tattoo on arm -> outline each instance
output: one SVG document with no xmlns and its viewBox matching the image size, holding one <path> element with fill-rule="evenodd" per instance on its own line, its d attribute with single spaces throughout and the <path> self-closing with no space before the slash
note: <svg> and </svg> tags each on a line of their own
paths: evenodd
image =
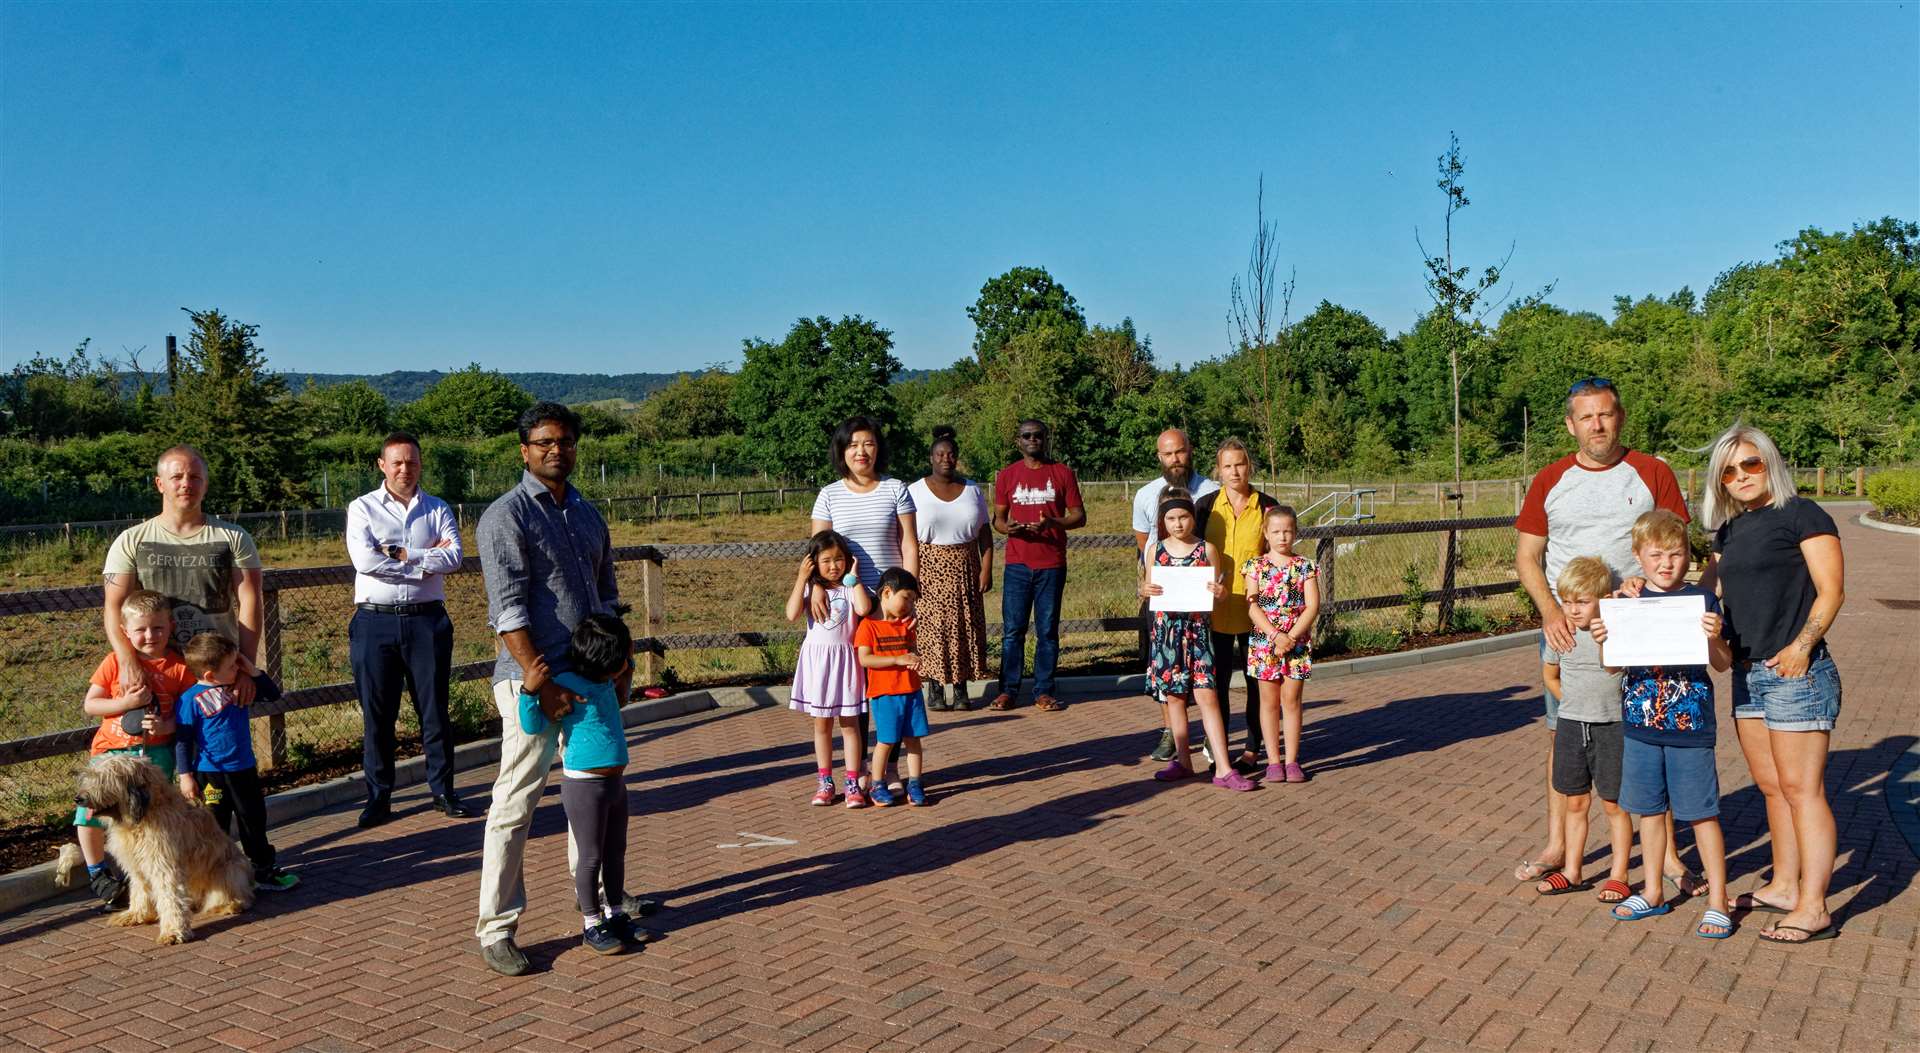
<svg viewBox="0 0 1920 1053">
<path fill-rule="evenodd" d="M 1818 613 L 1810 615 L 1808 621 L 1796 640 L 1796 644 L 1810 651 L 1822 638 L 1826 627 Z"/>
</svg>

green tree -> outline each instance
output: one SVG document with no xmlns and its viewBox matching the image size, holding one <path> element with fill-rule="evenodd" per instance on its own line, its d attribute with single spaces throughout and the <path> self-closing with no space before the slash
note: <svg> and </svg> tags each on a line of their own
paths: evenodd
<svg viewBox="0 0 1920 1053">
<path fill-rule="evenodd" d="M 177 384 L 167 400 L 165 422 L 169 440 L 192 444 L 203 453 L 209 468 L 209 507 L 255 509 L 283 506 L 304 497 L 303 469 L 304 453 L 299 413 L 282 377 L 267 370 L 265 352 L 256 344 L 257 327 L 232 320 L 216 309 L 188 310 L 192 327 L 181 353 Z"/>
<path fill-rule="evenodd" d="M 466 368 L 446 375 L 418 399 L 402 408 L 399 417 L 402 426 L 420 435 L 473 438 L 483 438 L 515 431 L 518 416 L 535 403 L 533 397 L 504 375 L 472 363 Z"/>
<path fill-rule="evenodd" d="M 732 410 L 744 423 L 745 457 L 762 471 L 787 479 L 815 479 L 830 471 L 826 463 L 827 439 L 840 422 L 859 413 L 876 419 L 893 439 L 896 432 L 896 406 L 888 384 L 901 365 L 892 353 L 892 333 L 855 314 L 833 322 L 824 316 L 798 319 L 779 345 L 756 339 L 744 340 L 744 363 L 733 384 Z"/>
<path fill-rule="evenodd" d="M 297 400 L 299 413 L 309 435 L 318 436 L 341 434 L 373 435 L 386 433 L 390 428 L 392 413 L 386 397 L 364 379 L 358 379 L 322 387 L 309 380 Z"/>
<path fill-rule="evenodd" d="M 632 429 L 627 418 L 609 407 L 596 403 L 583 403 L 571 407 L 580 418 L 582 435 L 600 437 L 615 436 L 629 433 Z"/>
<path fill-rule="evenodd" d="M 1042 267 L 1017 266 L 985 283 L 975 304 L 967 308 L 967 315 L 976 325 L 976 335 L 973 346 L 979 363 L 984 367 L 1019 333 L 1041 329 L 1051 330 L 1069 346 L 1086 330 L 1086 319 L 1073 296 Z"/>
<path fill-rule="evenodd" d="M 89 356 L 90 341 L 83 340 L 67 359 L 38 355 L 14 366 L 0 381 L 0 433 L 42 440 L 97 435 L 138 425 L 136 408 L 122 395 L 122 377 L 110 361 Z"/>
<path fill-rule="evenodd" d="M 731 404 L 735 375 L 716 368 L 698 373 L 680 373 L 672 382 L 648 396 L 635 414 L 635 429 L 641 437 L 650 441 L 669 441 L 693 438 L 710 438 L 737 433 L 740 419 L 734 415 Z"/>
</svg>

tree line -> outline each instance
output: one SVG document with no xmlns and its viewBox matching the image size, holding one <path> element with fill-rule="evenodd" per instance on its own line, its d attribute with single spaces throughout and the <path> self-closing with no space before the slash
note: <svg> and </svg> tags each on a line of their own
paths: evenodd
<svg viewBox="0 0 1920 1053">
<path fill-rule="evenodd" d="M 629 412 L 580 405 L 589 444 L 582 456 L 622 469 L 719 470 L 805 483 L 826 477 L 825 435 L 838 420 L 860 411 L 883 422 L 908 473 L 934 424 L 956 425 L 970 471 L 983 476 L 1009 458 L 1016 421 L 1035 416 L 1052 424 L 1057 454 L 1089 478 L 1153 472 L 1152 438 L 1169 424 L 1185 427 L 1201 451 L 1234 434 L 1253 442 L 1266 470 L 1450 478 L 1457 438 L 1461 464 L 1478 473 L 1517 474 L 1564 450 L 1563 396 L 1574 379 L 1608 376 L 1628 401 L 1627 443 L 1685 463 L 1736 416 L 1763 426 L 1798 464 L 1908 463 L 1920 456 L 1920 226 L 1888 217 L 1837 233 L 1810 228 L 1781 243 L 1775 259 L 1729 266 L 1701 295 L 1686 287 L 1663 295 L 1617 296 L 1609 316 L 1555 306 L 1545 292 L 1505 305 L 1494 318 L 1461 297 L 1488 285 L 1438 253 L 1427 261 L 1436 304 L 1407 331 L 1392 335 L 1362 312 L 1324 300 L 1292 320 L 1290 279 L 1257 326 L 1241 325 L 1223 354 L 1188 366 L 1162 364 L 1132 320 L 1091 321 L 1063 282 L 1041 266 L 1017 266 L 986 281 L 967 313 L 976 330 L 970 352 L 948 367 L 902 379 L 891 331 L 861 314 L 799 318 L 780 340 L 745 339 L 738 369 L 684 373 Z M 46 481 L 90 491 L 146 486 L 153 455 L 170 442 L 192 442 L 207 452 L 221 508 L 303 507 L 317 499 L 312 480 L 325 465 L 365 465 L 378 436 L 397 426 L 429 438 L 429 484 L 456 493 L 469 465 L 512 460 L 512 420 L 534 397 L 501 374 L 474 366 L 448 374 L 418 399 L 396 406 L 365 381 L 294 390 L 268 366 L 257 328 L 208 308 L 193 311 L 171 391 L 81 346 L 68 357 L 35 356 L 0 378 L 0 491 L 37 497 Z M 1271 284 L 1271 258 L 1232 291 L 1243 307 Z"/>
</svg>

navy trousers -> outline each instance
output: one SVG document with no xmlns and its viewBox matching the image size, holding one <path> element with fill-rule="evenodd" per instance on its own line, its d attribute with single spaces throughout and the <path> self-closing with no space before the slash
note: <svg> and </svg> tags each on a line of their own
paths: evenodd
<svg viewBox="0 0 1920 1053">
<path fill-rule="evenodd" d="M 363 767 L 369 801 L 389 801 L 393 788 L 395 729 L 402 687 L 410 693 L 422 733 L 428 784 L 436 797 L 453 794 L 453 744 L 447 715 L 453 632 L 451 622 L 444 609 L 410 615 L 397 615 L 357 609 L 351 621 L 349 632 L 351 659 L 363 717 L 364 734 Z"/>
</svg>

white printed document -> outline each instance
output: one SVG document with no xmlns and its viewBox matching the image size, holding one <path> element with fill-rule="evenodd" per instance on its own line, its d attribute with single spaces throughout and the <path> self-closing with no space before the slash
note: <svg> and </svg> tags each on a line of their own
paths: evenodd
<svg viewBox="0 0 1920 1053">
<path fill-rule="evenodd" d="M 1704 595 L 1667 596 L 1652 594 L 1633 599 L 1600 599 L 1600 618 L 1606 629 L 1606 639 L 1601 646 L 1603 662 L 1607 667 L 1704 665 L 1708 663 L 1708 639 L 1701 625 L 1706 611 Z"/>
<path fill-rule="evenodd" d="M 1208 587 L 1215 581 L 1216 568 L 1202 566 L 1180 567 L 1155 565 L 1150 567 L 1150 582 L 1163 588 L 1162 594 L 1149 597 L 1149 610 L 1175 612 L 1212 612 L 1215 598 Z"/>
</svg>

